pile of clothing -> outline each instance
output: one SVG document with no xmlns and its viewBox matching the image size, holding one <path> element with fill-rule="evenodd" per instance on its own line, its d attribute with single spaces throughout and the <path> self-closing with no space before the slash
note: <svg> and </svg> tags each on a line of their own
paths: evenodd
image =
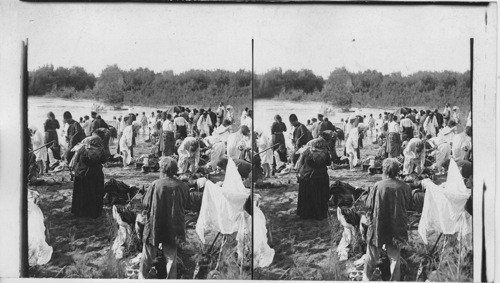
<svg viewBox="0 0 500 283">
<path fill-rule="evenodd" d="M 356 188 L 349 184 L 341 181 L 337 180 L 330 186 L 330 194 L 333 205 L 339 207 L 351 207 L 354 203 L 360 196 L 366 192 L 363 188 Z"/>
<path fill-rule="evenodd" d="M 116 180 L 113 178 L 109 180 L 104 184 L 104 193 L 105 191 L 104 200 L 105 205 L 125 204 L 131 200 L 139 192 L 139 188 L 134 186 L 130 186 L 121 181 Z"/>
</svg>

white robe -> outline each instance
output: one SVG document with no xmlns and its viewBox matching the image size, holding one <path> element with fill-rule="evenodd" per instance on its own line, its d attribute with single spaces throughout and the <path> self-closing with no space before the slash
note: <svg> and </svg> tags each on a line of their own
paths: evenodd
<svg viewBox="0 0 500 283">
<path fill-rule="evenodd" d="M 262 134 L 260 138 L 257 140 L 257 144 L 259 152 L 263 151 L 264 150 L 272 146 L 272 142 L 269 136 L 265 134 Z M 273 162 L 273 151 L 274 150 L 270 149 L 266 151 L 261 153 L 260 153 L 261 163 L 264 164 L 272 164 Z"/>
<path fill-rule="evenodd" d="M 227 139 L 227 155 L 234 160 L 234 159 L 238 159 L 240 158 L 241 150 L 238 148 L 241 146 L 246 147 L 247 139 L 239 130 L 238 132 L 230 134 L 229 135 Z"/>
<path fill-rule="evenodd" d="M 228 137 L 231 133 L 231 126 L 228 126 L 226 127 L 222 125 L 221 125 L 217 127 L 212 134 L 213 136 L 217 136 L 221 141 L 226 142 L 228 138 Z"/>
<path fill-rule="evenodd" d="M 36 161 L 47 161 L 47 147 L 44 147 L 40 149 L 37 148 L 41 147 L 44 143 L 45 142 L 44 138 L 44 134 L 40 130 L 36 130 L 32 137 L 32 141 L 33 147 L 34 150 L 39 149 L 33 153 L 36 155 Z"/>
<path fill-rule="evenodd" d="M 190 152 L 190 146 L 196 142 L 196 138 L 192 137 L 186 137 L 182 142 L 178 149 L 179 160 L 178 165 L 179 169 L 179 173 L 185 173 L 191 167 L 191 172 L 194 173 L 197 171 L 200 157 L 200 151 L 199 147 L 195 152 Z"/>
<path fill-rule="evenodd" d="M 454 160 L 456 161 L 460 160 L 464 160 L 466 156 L 466 153 L 471 150 L 471 138 L 466 135 L 464 131 L 460 133 L 455 135 L 454 136 L 452 140 L 452 155 Z"/>
<path fill-rule="evenodd" d="M 424 129 L 426 133 L 427 134 L 433 136 L 431 137 L 436 137 L 436 132 L 437 122 L 434 116 L 432 119 L 428 116 L 424 122 Z"/>
<path fill-rule="evenodd" d="M 208 116 L 204 117 L 202 116 L 198 119 L 197 126 L 198 130 L 200 135 L 204 133 L 207 135 L 210 135 L 210 126 L 212 126 L 211 120 Z"/>
<path fill-rule="evenodd" d="M 246 115 L 245 120 L 244 118 L 241 122 L 241 125 L 245 125 L 250 129 L 252 129 L 252 118 L 251 118 L 247 116 Z"/>
<path fill-rule="evenodd" d="M 130 148 L 132 145 L 133 129 L 132 125 L 127 125 L 124 129 L 121 137 L 119 143 L 121 152 L 126 154 L 125 159 L 125 164 L 130 164 L 132 160 Z"/>
</svg>

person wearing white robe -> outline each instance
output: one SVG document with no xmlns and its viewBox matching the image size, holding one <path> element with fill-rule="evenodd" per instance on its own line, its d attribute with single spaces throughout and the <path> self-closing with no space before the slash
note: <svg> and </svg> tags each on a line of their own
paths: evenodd
<svg viewBox="0 0 500 283">
<path fill-rule="evenodd" d="M 349 119 L 350 128 L 346 142 L 346 154 L 348 155 L 349 159 L 350 170 L 352 171 L 356 170 L 353 168 L 358 164 L 357 153 L 359 135 L 358 124 L 358 119 L 354 117 Z"/>
<path fill-rule="evenodd" d="M 228 138 L 228 137 L 231 133 L 231 128 L 232 130 L 231 124 L 229 121 L 225 120 L 222 124 L 215 128 L 215 129 L 212 134 L 213 136 L 217 136 L 221 141 L 226 142 Z"/>
<path fill-rule="evenodd" d="M 225 153 L 226 147 L 225 143 L 217 136 L 208 136 L 204 139 L 207 144 L 208 142 L 209 151 L 206 153 L 210 155 L 210 161 L 208 164 L 209 167 L 214 170 L 217 168 L 217 164 L 225 157 Z"/>
<path fill-rule="evenodd" d="M 447 142 L 451 144 L 452 141 L 456 131 L 456 123 L 454 120 L 450 120 L 447 125 L 447 126 L 440 130 L 437 136 L 442 138 Z"/>
<path fill-rule="evenodd" d="M 269 148 L 272 146 L 272 142 L 270 137 L 268 133 L 265 132 L 261 129 L 256 130 L 256 131 L 258 137 L 257 142 L 258 151 L 262 153 L 258 154 L 260 155 L 262 168 L 263 168 L 265 177 L 269 178 L 271 174 L 271 166 L 273 162 L 273 150 Z"/>
<path fill-rule="evenodd" d="M 408 175 L 414 171 L 418 174 L 420 174 L 424 167 L 425 159 L 425 155 L 424 144 L 422 140 L 418 138 L 412 138 L 405 147 L 403 151 L 404 158 L 403 171 L 403 175 Z"/>
<path fill-rule="evenodd" d="M 181 139 L 186 138 L 191 129 L 189 122 L 183 117 L 182 116 L 178 116 L 174 118 L 173 122 L 174 126 L 174 130 L 175 138 L 177 139 Z"/>
<path fill-rule="evenodd" d="M 438 126 L 437 121 L 434 115 L 433 116 L 431 112 L 431 115 L 427 116 L 425 120 L 423 125 L 426 135 L 431 135 L 432 137 L 436 137 L 436 127 Z"/>
<path fill-rule="evenodd" d="M 461 119 L 460 111 L 459 107 L 455 106 L 453 108 L 452 116 L 452 120 L 454 120 L 457 124 L 461 124 L 460 118 Z"/>
<path fill-rule="evenodd" d="M 130 148 L 132 147 L 133 132 L 133 128 L 131 119 L 127 119 L 127 124 L 124 128 L 119 142 L 120 146 L 120 151 L 122 156 L 123 162 L 123 167 L 126 168 L 131 163 L 132 159 Z"/>
<path fill-rule="evenodd" d="M 234 121 L 234 110 L 232 106 L 228 105 L 226 108 L 226 117 L 225 119 L 229 120 L 232 124 Z"/>
<path fill-rule="evenodd" d="M 197 172 L 200 156 L 200 151 L 199 142 L 197 138 L 193 137 L 186 137 L 182 142 L 177 151 L 179 156 L 179 160 L 178 165 L 180 174 L 185 173 L 189 170 L 192 174 Z"/>
<path fill-rule="evenodd" d="M 253 127 L 252 126 L 252 118 L 250 116 L 246 116 L 244 120 L 241 121 L 241 125 L 244 125 L 248 127 L 249 128 Z"/>
<path fill-rule="evenodd" d="M 465 160 L 467 157 L 468 153 L 471 149 L 472 146 L 471 142 L 471 138 L 467 133 L 471 134 L 471 127 L 466 127 L 465 130 L 459 133 L 454 135 L 452 142 L 452 156 L 455 161 L 461 160 Z"/>
<path fill-rule="evenodd" d="M 428 142 L 432 147 L 433 151 L 428 155 L 435 157 L 435 161 L 433 165 L 431 165 L 431 169 L 443 170 L 442 166 L 444 162 L 450 159 L 451 149 L 450 145 L 444 138 L 440 137 L 436 137 L 428 140 Z"/>
<path fill-rule="evenodd" d="M 38 165 L 40 170 L 39 174 L 43 176 L 44 169 L 44 165 L 47 160 L 47 148 L 46 146 L 42 147 L 43 144 L 44 146 L 45 138 L 43 132 L 39 131 L 37 126 L 33 125 L 32 124 L 29 128 L 31 132 L 32 135 L 31 140 L 32 138 L 32 143 L 34 152 L 36 159 L 36 161 Z"/>
<path fill-rule="evenodd" d="M 210 128 L 212 125 L 211 120 L 208 116 L 206 111 L 198 120 L 197 124 L 197 128 L 199 132 L 200 135 L 205 134 L 208 136 L 209 134 L 210 136 Z"/>
<path fill-rule="evenodd" d="M 242 112 L 240 119 L 240 123 L 245 119 L 248 114 L 248 108 L 245 108 Z"/>
<path fill-rule="evenodd" d="M 250 130 L 247 126 L 243 125 L 241 127 L 240 125 L 240 130 L 234 133 L 230 134 L 229 135 L 227 141 L 227 155 L 234 160 L 237 159 L 241 159 L 240 156 L 243 150 L 247 149 L 250 141 Z"/>
</svg>

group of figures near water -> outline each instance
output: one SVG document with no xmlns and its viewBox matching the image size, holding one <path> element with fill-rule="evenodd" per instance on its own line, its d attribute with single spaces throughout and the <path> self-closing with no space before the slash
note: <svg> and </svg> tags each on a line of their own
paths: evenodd
<svg viewBox="0 0 500 283">
<path fill-rule="evenodd" d="M 268 129 L 254 128 L 252 109 L 236 109 L 221 102 L 215 109 L 191 109 L 181 106 L 149 113 L 131 113 L 105 120 L 95 111 L 76 122 L 69 111 L 64 112 L 62 126 L 51 111 L 42 130 L 33 124 L 28 127 L 30 138 L 29 189 L 51 185 L 44 176 L 69 176 L 72 183 L 71 213 L 76 217 L 100 218 L 114 204 L 113 213 L 119 224 L 128 222 L 131 237 L 138 241 L 141 254 L 138 278 L 186 278 L 177 272 L 179 247 L 185 242 L 190 222 L 198 222 L 195 229 L 204 244 L 204 229 L 218 232 L 210 248 L 218 241 L 219 235 L 233 235 L 238 243 L 234 251 L 237 256 L 240 273 L 251 266 L 243 254 L 253 250 L 255 268 L 269 268 L 273 266 L 273 244 L 282 240 L 273 236 L 266 219 L 273 219 L 274 215 L 267 215 L 266 204 L 258 194 L 267 187 L 293 186 L 289 176 L 296 176 L 297 190 L 296 216 L 305 221 L 324 221 L 335 213 L 343 228 L 342 239 L 337 245 L 338 259 L 344 261 L 353 258 L 352 252 L 361 242 L 353 240 L 360 234 L 366 251 L 362 261 L 362 271 L 352 279 L 373 280 L 378 275 L 387 280 L 414 280 L 401 272 L 401 251 L 409 241 L 412 219 L 416 215 L 422 239 L 426 243 L 426 233 L 431 230 L 449 235 L 470 233 L 472 167 L 471 118 L 463 119 L 457 107 L 445 106 L 443 112 L 406 108 L 373 116 L 353 115 L 335 124 L 321 113 L 303 125 L 295 114 L 288 115 L 286 124 L 278 113 Z M 117 181 L 106 176 L 109 168 L 117 168 L 121 174 L 152 175 L 155 180 L 134 186 L 116 185 Z M 356 181 L 343 178 L 346 174 L 382 174 L 381 179 L 365 187 L 355 187 L 349 184 Z M 37 257 L 36 249 L 47 246 L 42 234 L 38 239 L 30 239 L 41 245 L 30 245 L 30 257 Z M 377 265 L 382 253 L 389 259 L 389 271 Z M 243 240 L 252 227 L 260 238 L 251 240 L 249 244 Z M 437 198 L 450 204 L 447 212 L 436 208 Z M 34 265 L 45 265 L 51 258 L 44 255 L 43 260 L 31 260 Z M 435 223 L 451 223 L 455 222 L 461 226 L 444 227 Z M 213 215 L 224 218 L 225 224 L 214 225 L 218 220 Z M 128 209 L 132 217 L 116 217 Z M 216 214 L 222 210 L 231 215 Z M 288 183 L 278 182 L 288 177 Z M 126 245 L 122 238 L 118 243 Z M 186 217 L 193 212 L 194 218 Z"/>
</svg>

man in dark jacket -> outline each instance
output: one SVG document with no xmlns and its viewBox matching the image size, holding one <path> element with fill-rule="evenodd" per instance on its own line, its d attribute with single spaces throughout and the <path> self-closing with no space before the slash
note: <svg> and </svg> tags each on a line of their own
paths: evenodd
<svg viewBox="0 0 500 283">
<path fill-rule="evenodd" d="M 291 155 L 292 163 L 295 164 L 298 159 L 300 155 L 296 153 L 301 147 L 305 145 L 312 139 L 312 135 L 310 131 L 308 130 L 306 126 L 299 122 L 297 117 L 294 113 L 289 116 L 289 120 L 294 129 L 293 135 L 292 142 L 294 146 L 294 151 Z"/>
<path fill-rule="evenodd" d="M 145 219 L 143 237 L 143 252 L 139 272 L 139 279 L 150 278 L 149 274 L 154 260 L 158 251 L 161 249 L 165 257 L 167 277 L 169 279 L 177 279 L 176 261 L 177 255 L 177 246 L 180 242 L 185 240 L 185 209 L 189 204 L 189 189 L 187 185 L 174 177 L 178 170 L 177 162 L 172 157 L 163 157 L 160 161 L 160 179 L 154 181 L 142 200 L 143 204 L 146 208 L 143 212 Z"/>
<path fill-rule="evenodd" d="M 436 135 L 438 134 L 440 129 L 441 129 L 445 126 L 444 123 L 444 117 L 440 112 L 439 114 L 438 109 L 435 109 L 434 115 L 435 115 L 438 125 L 438 127 L 436 129 Z"/>
<path fill-rule="evenodd" d="M 370 281 L 372 278 L 381 251 L 384 247 L 391 262 L 390 266 L 391 274 L 390 281 L 400 281 L 400 255 L 401 245 L 408 241 L 408 220 L 407 211 L 411 206 L 411 188 L 405 183 L 396 178 L 399 172 L 399 162 L 394 158 L 388 158 L 383 161 L 382 167 L 383 173 L 383 179 L 375 184 L 370 191 L 366 200 L 367 212 L 367 222 L 368 228 L 366 237 L 367 247 L 366 257 L 363 277 L 363 281 Z"/>
<path fill-rule="evenodd" d="M 72 152 L 71 149 L 85 138 L 85 134 L 80 124 L 76 121 L 72 119 L 72 115 L 69 111 L 65 111 L 67 112 L 64 112 L 63 117 L 64 121 L 69 125 L 67 132 L 66 140 L 68 144 L 68 148 L 66 154 L 66 159 L 68 163 L 69 164 L 75 152 Z"/>
<path fill-rule="evenodd" d="M 335 132 L 336 130 L 335 126 L 327 119 L 329 118 L 324 118 L 323 123 L 322 122 L 319 126 L 319 133 L 317 134 L 321 135 L 322 132 L 326 131 L 330 131 Z"/>
<path fill-rule="evenodd" d="M 212 133 L 215 127 L 217 120 L 217 114 L 211 110 L 211 108 L 208 109 L 208 114 L 211 120 L 212 124 L 211 130 L 210 131 L 210 135 L 212 135 Z"/>
</svg>

